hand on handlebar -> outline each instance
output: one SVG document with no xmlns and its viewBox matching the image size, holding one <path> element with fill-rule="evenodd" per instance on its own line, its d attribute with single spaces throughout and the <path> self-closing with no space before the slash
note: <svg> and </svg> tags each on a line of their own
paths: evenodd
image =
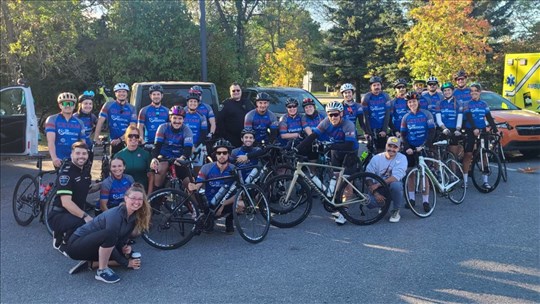
<svg viewBox="0 0 540 304">
<path fill-rule="evenodd" d="M 446 128 L 441 132 L 445 135 L 450 135 L 451 131 L 447 128 Z"/>
</svg>

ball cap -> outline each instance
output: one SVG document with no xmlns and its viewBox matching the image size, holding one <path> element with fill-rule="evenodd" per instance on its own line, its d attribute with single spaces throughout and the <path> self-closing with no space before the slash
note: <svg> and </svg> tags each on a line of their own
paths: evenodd
<svg viewBox="0 0 540 304">
<path fill-rule="evenodd" d="M 401 143 L 401 140 L 398 138 L 394 136 L 390 137 L 389 137 L 386 144 L 388 145 L 389 144 L 396 145 L 394 146 L 400 147 Z"/>
</svg>

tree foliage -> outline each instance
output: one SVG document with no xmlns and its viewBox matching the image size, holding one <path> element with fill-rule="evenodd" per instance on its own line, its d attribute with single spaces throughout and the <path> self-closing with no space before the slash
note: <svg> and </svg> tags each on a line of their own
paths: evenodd
<svg viewBox="0 0 540 304">
<path fill-rule="evenodd" d="M 267 83 L 275 86 L 296 87 L 301 87 L 303 77 L 306 73 L 304 52 L 300 46 L 301 41 L 296 39 L 287 41 L 284 48 L 279 48 L 273 53 L 267 53 L 265 64 L 261 66 L 261 79 L 263 83 Z"/>
</svg>

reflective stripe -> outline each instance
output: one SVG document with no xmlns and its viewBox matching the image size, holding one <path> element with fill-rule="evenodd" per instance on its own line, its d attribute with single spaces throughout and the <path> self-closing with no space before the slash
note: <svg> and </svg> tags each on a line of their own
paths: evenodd
<svg viewBox="0 0 540 304">
<path fill-rule="evenodd" d="M 74 193 L 70 190 L 58 190 L 57 193 L 57 195 L 66 194 L 71 195 Z"/>
</svg>

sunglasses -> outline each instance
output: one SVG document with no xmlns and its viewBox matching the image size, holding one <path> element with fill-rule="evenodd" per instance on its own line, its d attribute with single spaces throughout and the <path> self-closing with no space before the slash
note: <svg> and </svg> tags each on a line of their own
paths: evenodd
<svg viewBox="0 0 540 304">
<path fill-rule="evenodd" d="M 287 108 L 297 108 L 297 106 L 287 106 Z"/>
<path fill-rule="evenodd" d="M 456 80 L 458 81 L 463 80 L 465 80 L 465 78 L 457 78 Z"/>
<path fill-rule="evenodd" d="M 435 86 L 438 84 L 436 83 L 428 83 L 429 86 Z"/>
<path fill-rule="evenodd" d="M 397 86 L 396 89 L 405 89 L 405 86 Z"/>
<path fill-rule="evenodd" d="M 233 92 L 240 92 L 242 90 L 230 90 Z"/>
<path fill-rule="evenodd" d="M 70 101 L 64 101 L 60 103 L 62 106 L 67 107 L 72 107 L 76 104 L 74 102 Z"/>
<path fill-rule="evenodd" d="M 339 113 L 329 113 L 328 116 L 331 117 L 337 117 L 341 114 Z"/>
<path fill-rule="evenodd" d="M 128 134 L 128 138 L 133 139 L 133 138 L 138 139 L 140 138 L 140 135 L 136 134 Z"/>
<path fill-rule="evenodd" d="M 424 84 L 422 83 L 419 83 L 415 84 L 415 87 L 418 87 L 423 88 L 424 86 Z"/>
<path fill-rule="evenodd" d="M 227 155 L 228 153 L 228 151 L 216 151 L 216 155 Z"/>
</svg>

